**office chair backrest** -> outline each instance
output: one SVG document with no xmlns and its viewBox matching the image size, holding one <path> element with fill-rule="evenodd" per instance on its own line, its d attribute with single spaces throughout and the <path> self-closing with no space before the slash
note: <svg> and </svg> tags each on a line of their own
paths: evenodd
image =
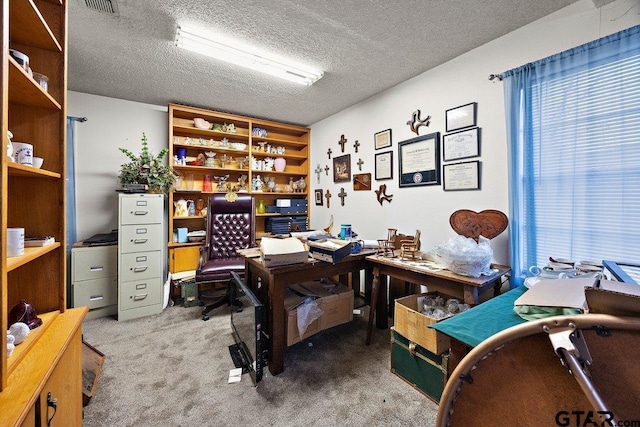
<svg viewBox="0 0 640 427">
<path fill-rule="evenodd" d="M 224 193 L 217 193 L 210 196 L 208 200 L 207 219 L 207 244 L 208 250 L 207 259 L 220 259 L 238 257 L 236 249 L 255 247 L 255 201 L 249 194 L 238 194 L 235 202 L 226 201 Z"/>
</svg>

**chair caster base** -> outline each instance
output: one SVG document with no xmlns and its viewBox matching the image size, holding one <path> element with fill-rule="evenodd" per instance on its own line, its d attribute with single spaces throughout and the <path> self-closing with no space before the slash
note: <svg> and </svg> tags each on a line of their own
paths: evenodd
<svg viewBox="0 0 640 427">
<path fill-rule="evenodd" d="M 203 321 L 207 321 L 211 318 L 207 315 L 202 315 L 202 319 Z"/>
</svg>

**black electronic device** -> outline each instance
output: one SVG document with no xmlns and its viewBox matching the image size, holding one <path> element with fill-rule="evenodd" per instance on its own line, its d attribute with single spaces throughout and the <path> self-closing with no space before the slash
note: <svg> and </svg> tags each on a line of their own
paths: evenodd
<svg viewBox="0 0 640 427">
<path fill-rule="evenodd" d="M 255 295 L 235 272 L 231 272 L 230 290 L 231 312 L 231 324 L 236 345 L 230 347 L 230 351 L 236 367 L 243 367 L 243 373 L 248 372 L 255 386 L 261 381 L 263 374 L 263 369 L 266 365 L 266 335 L 263 329 L 266 318 L 266 309 Z"/>
</svg>

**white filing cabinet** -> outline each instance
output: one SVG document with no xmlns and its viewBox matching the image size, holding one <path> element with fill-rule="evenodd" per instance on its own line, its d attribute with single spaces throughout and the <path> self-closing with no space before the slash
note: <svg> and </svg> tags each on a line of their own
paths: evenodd
<svg viewBox="0 0 640 427">
<path fill-rule="evenodd" d="M 119 194 L 118 258 L 118 321 L 127 320 L 160 313 L 163 306 L 163 275 L 166 262 L 164 249 L 166 245 L 164 218 L 164 196 L 160 194 Z"/>
<path fill-rule="evenodd" d="M 116 245 L 104 246 L 84 246 L 77 244 L 72 247 L 71 256 L 71 270 L 73 307 L 88 306 L 90 310 L 84 319 L 89 319 L 117 314 L 118 265 L 117 264 L 118 254 Z"/>
</svg>

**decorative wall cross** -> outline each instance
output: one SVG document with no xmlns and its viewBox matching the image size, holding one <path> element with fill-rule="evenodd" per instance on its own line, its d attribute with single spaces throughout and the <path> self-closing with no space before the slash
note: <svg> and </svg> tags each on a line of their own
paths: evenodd
<svg viewBox="0 0 640 427">
<path fill-rule="evenodd" d="M 358 148 L 360 145 L 360 144 L 357 139 L 354 144 L 355 152 L 358 153 Z"/>
<path fill-rule="evenodd" d="M 319 185 L 320 183 L 320 175 L 322 171 L 321 165 L 319 164 L 318 164 L 316 169 L 315 170 L 316 175 L 317 173 L 317 179 Z"/>
<path fill-rule="evenodd" d="M 332 151 L 330 147 L 327 151 L 328 158 L 331 159 L 331 157 Z"/>
<path fill-rule="evenodd" d="M 344 133 L 342 136 L 341 134 L 341 138 L 338 143 L 341 147 L 341 151 L 344 152 L 345 146 L 346 142 L 347 144 L 347 140 L 344 136 Z"/>
<path fill-rule="evenodd" d="M 330 169 L 328 165 L 327 166 L 326 164 L 324 169 L 327 176 L 329 175 L 329 171 Z"/>
<path fill-rule="evenodd" d="M 357 163 L 358 166 L 360 171 L 362 170 L 362 165 L 364 162 L 360 157 Z"/>
<path fill-rule="evenodd" d="M 330 208 L 330 199 L 332 195 L 331 194 L 329 190 L 327 188 L 325 195 L 325 196 L 327 203 L 327 208 Z"/>
<path fill-rule="evenodd" d="M 341 199 L 341 206 L 344 206 L 345 202 L 344 200 L 347 195 L 346 191 L 345 193 L 344 187 L 341 187 L 341 190 L 339 194 L 338 195 Z"/>
</svg>

